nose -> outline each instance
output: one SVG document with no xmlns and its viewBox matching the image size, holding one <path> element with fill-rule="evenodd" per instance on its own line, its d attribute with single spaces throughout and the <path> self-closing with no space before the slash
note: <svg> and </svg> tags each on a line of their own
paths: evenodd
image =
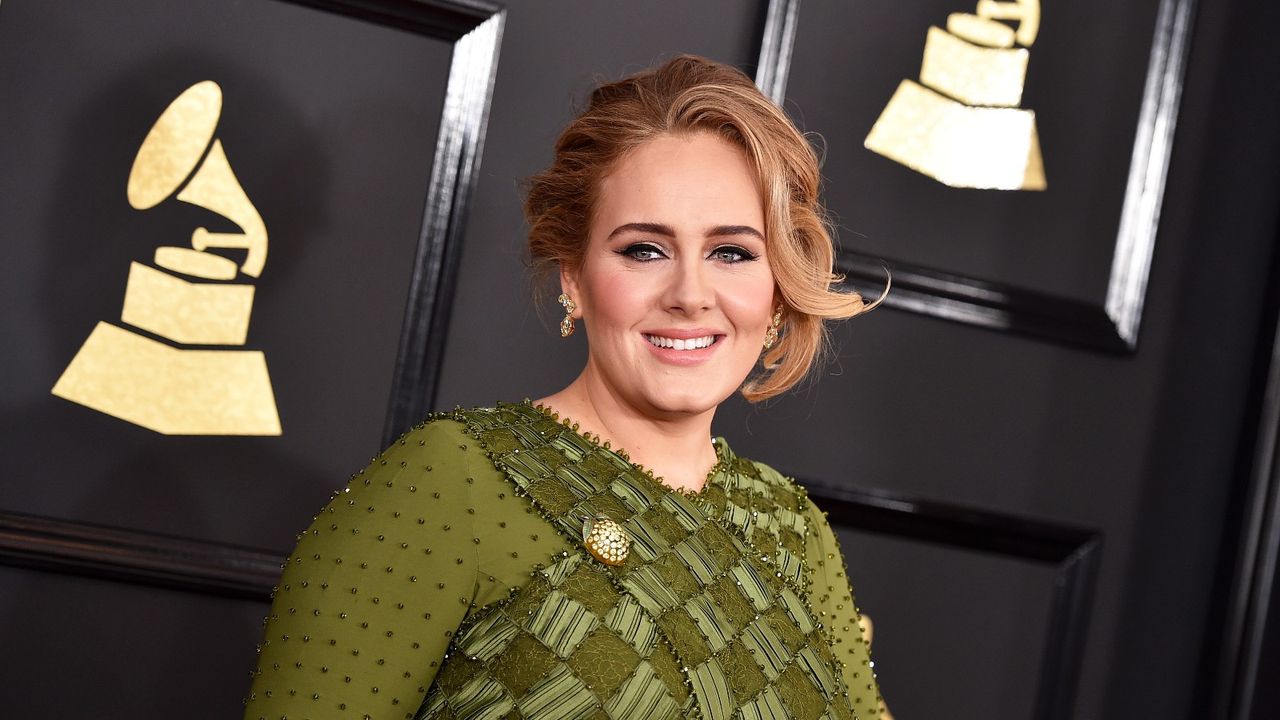
<svg viewBox="0 0 1280 720">
<path fill-rule="evenodd" d="M 671 275 L 668 280 L 664 301 L 668 309 L 688 315 L 695 315 L 714 306 L 715 300 L 715 290 L 705 262 L 696 254 L 687 254 L 673 265 Z"/>
</svg>

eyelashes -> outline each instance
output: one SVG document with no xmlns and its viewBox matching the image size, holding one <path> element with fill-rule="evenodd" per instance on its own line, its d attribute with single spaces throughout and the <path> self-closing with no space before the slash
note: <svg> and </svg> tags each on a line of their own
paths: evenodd
<svg viewBox="0 0 1280 720">
<path fill-rule="evenodd" d="M 758 259 L 758 255 L 754 254 L 742 247 L 731 245 L 725 245 L 717 248 L 710 254 L 714 257 L 718 257 L 727 262 L 733 263 L 753 261 Z"/>
<path fill-rule="evenodd" d="M 621 255 L 640 262 L 649 262 L 663 258 L 666 255 L 657 246 L 647 243 L 635 243 L 617 251 Z"/>
<path fill-rule="evenodd" d="M 662 249 L 651 243 L 635 243 L 615 252 L 638 262 L 650 262 L 668 257 Z M 742 247 L 730 244 L 719 246 L 712 250 L 708 257 L 718 259 L 729 264 L 733 264 L 757 260 L 759 256 Z"/>
</svg>

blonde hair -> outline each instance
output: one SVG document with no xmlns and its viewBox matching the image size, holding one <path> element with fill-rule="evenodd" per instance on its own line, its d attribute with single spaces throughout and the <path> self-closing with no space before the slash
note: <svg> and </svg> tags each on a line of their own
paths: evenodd
<svg viewBox="0 0 1280 720">
<path fill-rule="evenodd" d="M 784 307 L 778 342 L 762 356 L 763 371 L 747 381 L 740 391 L 750 403 L 777 396 L 803 380 L 827 345 L 826 320 L 849 318 L 875 307 L 881 300 L 867 305 L 857 292 L 832 289 L 843 277 L 834 273 L 834 248 L 824 209 L 819 201 L 820 170 L 817 156 L 803 134 L 740 70 L 701 57 L 681 55 L 660 66 L 594 89 L 587 107 L 557 138 L 553 165 L 529 179 L 524 207 L 529 230 L 529 249 L 534 267 L 546 276 L 561 266 L 578 269 L 584 254 L 600 183 L 622 156 L 651 139 L 664 134 L 713 133 L 742 149 L 755 169 L 763 195 L 767 257 Z"/>
</svg>

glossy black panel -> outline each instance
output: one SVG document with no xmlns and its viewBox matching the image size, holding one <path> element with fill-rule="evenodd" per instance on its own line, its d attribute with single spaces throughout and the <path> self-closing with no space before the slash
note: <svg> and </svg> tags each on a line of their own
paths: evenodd
<svg viewBox="0 0 1280 720">
<path fill-rule="evenodd" d="M 0 684 L 0 704 L 7 708 L 6 717 L 53 718 L 178 718 L 207 720 L 240 718 L 261 631 L 264 607 L 228 598 L 165 591 L 129 584 L 89 580 L 64 575 L 0 567 L 0 647 L 4 648 L 5 681 Z"/>
</svg>

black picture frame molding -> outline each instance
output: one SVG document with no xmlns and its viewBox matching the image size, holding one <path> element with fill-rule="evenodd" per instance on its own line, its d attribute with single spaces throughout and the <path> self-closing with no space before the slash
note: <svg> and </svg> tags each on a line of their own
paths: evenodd
<svg viewBox="0 0 1280 720">
<path fill-rule="evenodd" d="M 490 5 L 467 4 L 478 23 L 455 43 L 434 158 L 400 338 L 382 445 L 387 445 L 426 415 L 436 400 L 466 222 L 483 149 L 506 11 Z"/>
<path fill-rule="evenodd" d="M 1255 701 L 1265 682 L 1267 628 L 1280 621 L 1277 586 L 1280 563 L 1280 264 L 1272 268 L 1267 301 L 1267 325 L 1262 335 L 1258 362 L 1263 373 L 1254 386 L 1261 390 L 1261 398 L 1250 412 L 1251 433 L 1242 456 L 1245 460 L 1238 482 L 1239 488 L 1222 540 L 1220 576 L 1215 583 L 1203 666 L 1205 680 L 1201 685 L 1194 710 L 1205 716 L 1227 720 L 1256 720 L 1262 711 L 1255 708 Z"/>
</svg>

